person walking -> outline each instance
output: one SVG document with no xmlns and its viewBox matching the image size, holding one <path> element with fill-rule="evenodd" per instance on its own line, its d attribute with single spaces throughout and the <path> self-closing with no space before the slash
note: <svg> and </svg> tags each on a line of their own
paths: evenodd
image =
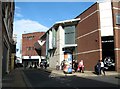
<svg viewBox="0 0 120 89">
<path fill-rule="evenodd" d="M 104 64 L 102 60 L 100 60 L 100 64 L 101 66 L 100 71 L 102 74 L 102 71 L 105 76 Z"/>
<path fill-rule="evenodd" d="M 57 60 L 56 65 L 56 70 L 59 70 L 59 64 Z"/>
<path fill-rule="evenodd" d="M 101 73 L 101 64 L 99 59 L 95 67 L 95 71 L 97 74 L 98 75 L 102 74 Z"/>
<path fill-rule="evenodd" d="M 45 69 L 47 69 L 47 61 L 44 62 Z"/>
<path fill-rule="evenodd" d="M 61 70 L 63 70 L 65 65 L 65 61 L 64 59 L 61 63 Z"/>
<path fill-rule="evenodd" d="M 74 69 L 76 73 L 77 72 L 78 64 L 77 60 L 76 60 L 74 65 Z"/>
<path fill-rule="evenodd" d="M 84 73 L 84 67 L 83 60 L 81 60 L 78 65 L 78 67 L 80 70 L 79 71 L 83 73 Z"/>
</svg>

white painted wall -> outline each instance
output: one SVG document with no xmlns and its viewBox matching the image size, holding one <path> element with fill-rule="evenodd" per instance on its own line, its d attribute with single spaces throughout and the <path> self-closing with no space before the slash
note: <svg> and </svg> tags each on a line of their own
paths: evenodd
<svg viewBox="0 0 120 89">
<path fill-rule="evenodd" d="M 36 41 L 41 45 L 39 46 L 43 46 L 45 42 L 45 41 L 40 40 Z"/>
<path fill-rule="evenodd" d="M 40 56 L 31 56 L 31 59 L 40 59 Z M 23 56 L 23 59 L 29 59 L 29 56 Z"/>
<path fill-rule="evenodd" d="M 112 11 L 111 2 L 103 2 L 99 3 L 100 17 L 100 24 L 101 36 L 113 36 L 113 26 L 112 15 Z"/>
<path fill-rule="evenodd" d="M 61 27 L 63 26 L 59 26 L 59 29 L 60 33 L 59 31 L 60 40 L 60 44 L 59 48 L 61 48 L 59 50 L 60 54 L 60 58 L 59 62 L 61 65 L 61 63 L 64 59 L 64 51 L 62 51 L 63 46 L 64 48 L 65 42 L 65 33 L 63 28 Z"/>
<path fill-rule="evenodd" d="M 23 59 L 29 59 L 29 56 L 23 56 Z"/>
<path fill-rule="evenodd" d="M 57 36 L 56 40 L 57 46 L 56 50 L 53 51 L 55 51 L 53 56 L 53 54 L 51 54 L 51 56 L 49 58 L 49 64 L 51 65 L 48 65 L 52 68 L 56 68 L 56 64 L 58 60 L 60 66 L 62 60 L 64 60 L 64 54 L 62 50 L 62 49 L 64 45 L 64 28 L 63 30 L 62 26 L 59 26 L 57 30 Z M 51 53 L 52 53 L 52 52 L 51 51 Z"/>
<path fill-rule="evenodd" d="M 50 49 L 54 48 L 52 46 L 52 31 L 50 29 L 49 34 L 49 49 Z"/>
<path fill-rule="evenodd" d="M 40 59 L 40 56 L 31 56 L 31 59 Z"/>
<path fill-rule="evenodd" d="M 39 59 L 39 64 L 41 61 L 41 57 L 39 56 L 31 56 L 31 59 Z M 29 56 L 23 56 L 23 59 L 28 59 L 29 61 Z"/>
<path fill-rule="evenodd" d="M 49 47 L 48 48 L 49 44 L 49 34 L 47 32 L 46 37 L 46 55 L 48 55 L 48 51 Z"/>
</svg>

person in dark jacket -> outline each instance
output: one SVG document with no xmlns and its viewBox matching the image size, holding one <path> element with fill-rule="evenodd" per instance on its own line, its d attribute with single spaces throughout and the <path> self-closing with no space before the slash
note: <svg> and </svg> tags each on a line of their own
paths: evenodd
<svg viewBox="0 0 120 89">
<path fill-rule="evenodd" d="M 74 65 L 74 69 L 76 73 L 77 72 L 78 64 L 77 60 L 76 60 Z"/>
<path fill-rule="evenodd" d="M 95 73 L 98 75 L 102 74 L 101 73 L 101 64 L 99 59 L 98 62 L 95 66 Z"/>
<path fill-rule="evenodd" d="M 47 61 L 44 62 L 45 69 L 47 69 Z"/>
</svg>

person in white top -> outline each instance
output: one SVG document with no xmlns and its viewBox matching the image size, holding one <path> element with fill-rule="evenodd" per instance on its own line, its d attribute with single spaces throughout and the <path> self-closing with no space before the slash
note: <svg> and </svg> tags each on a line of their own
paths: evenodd
<svg viewBox="0 0 120 89">
<path fill-rule="evenodd" d="M 103 60 L 100 61 L 101 67 L 100 71 L 102 71 L 105 76 L 104 64 L 102 61 Z"/>
</svg>

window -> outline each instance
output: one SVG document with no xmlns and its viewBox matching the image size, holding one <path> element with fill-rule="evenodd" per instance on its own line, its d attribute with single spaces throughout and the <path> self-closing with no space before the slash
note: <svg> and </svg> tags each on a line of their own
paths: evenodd
<svg viewBox="0 0 120 89">
<path fill-rule="evenodd" d="M 27 47 L 27 50 L 31 50 L 31 47 Z"/>
<path fill-rule="evenodd" d="M 30 36 L 26 38 L 28 38 L 28 40 L 30 40 L 34 39 L 34 36 Z"/>
<path fill-rule="evenodd" d="M 116 24 L 119 25 L 120 25 L 120 13 L 116 15 Z"/>
<path fill-rule="evenodd" d="M 65 32 L 65 44 L 75 44 L 75 26 L 68 26 L 64 28 Z"/>
<path fill-rule="evenodd" d="M 56 46 L 56 41 L 57 33 L 55 29 L 53 29 L 52 32 L 52 45 L 55 49 L 57 45 Z"/>
<path fill-rule="evenodd" d="M 26 39 L 28 37 L 23 37 L 23 39 Z"/>
<path fill-rule="evenodd" d="M 27 50 L 34 50 L 34 47 L 27 47 Z"/>
<path fill-rule="evenodd" d="M 34 49 L 34 47 L 30 47 L 32 48 L 33 51 Z"/>
</svg>

